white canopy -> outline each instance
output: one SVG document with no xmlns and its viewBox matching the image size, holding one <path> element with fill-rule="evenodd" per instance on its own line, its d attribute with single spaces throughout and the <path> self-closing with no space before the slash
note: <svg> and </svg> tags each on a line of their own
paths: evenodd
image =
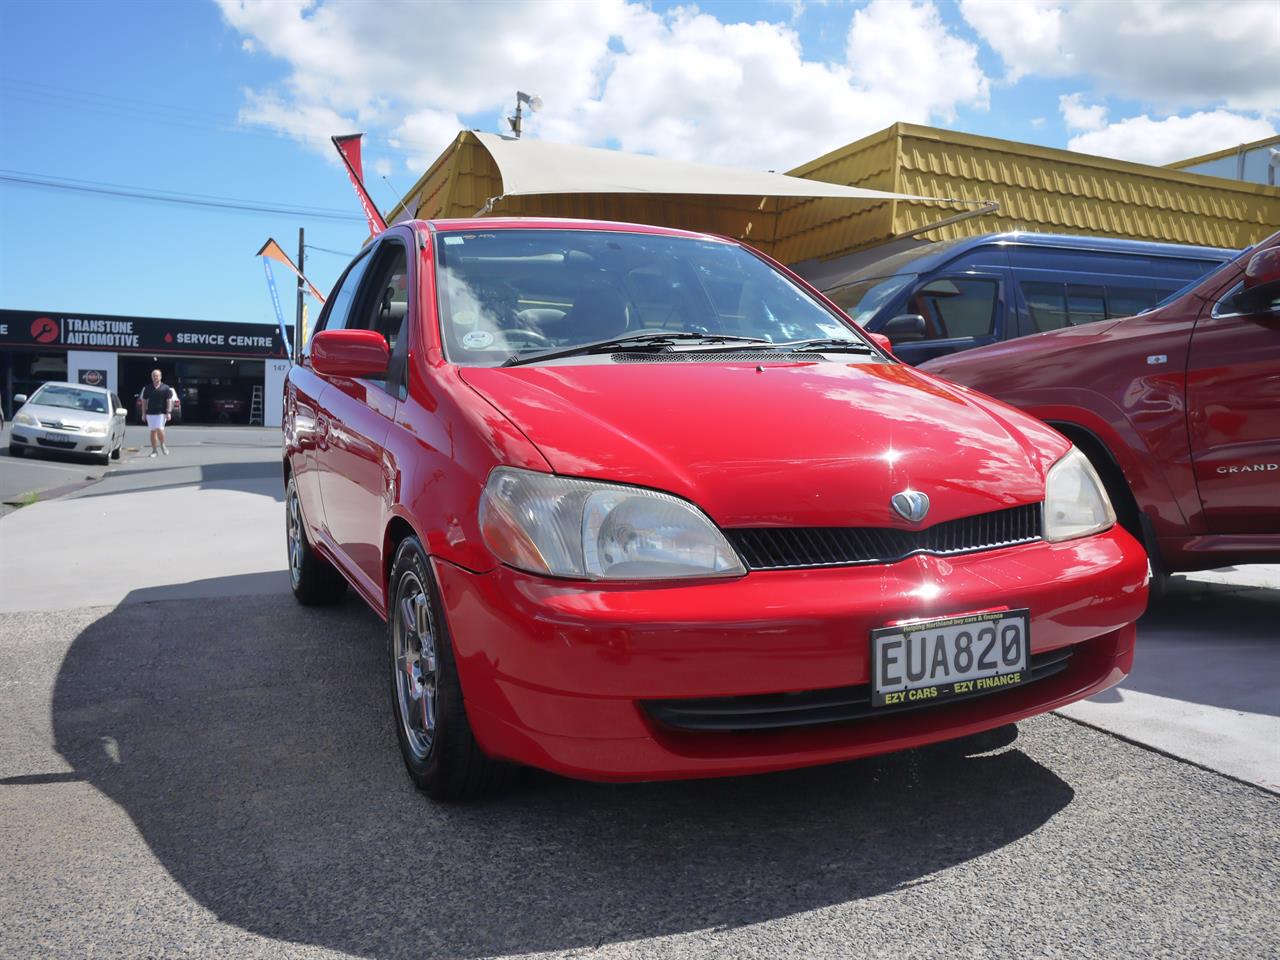
<svg viewBox="0 0 1280 960">
<path fill-rule="evenodd" d="M 649 193 L 658 194 L 811 197 L 845 198 L 878 201 L 895 200 L 941 200 L 964 203 L 974 202 L 914 196 L 836 184 L 773 173 L 679 161 L 604 149 L 512 138 L 476 131 L 475 135 L 496 162 L 502 181 L 502 195 Z"/>
</svg>

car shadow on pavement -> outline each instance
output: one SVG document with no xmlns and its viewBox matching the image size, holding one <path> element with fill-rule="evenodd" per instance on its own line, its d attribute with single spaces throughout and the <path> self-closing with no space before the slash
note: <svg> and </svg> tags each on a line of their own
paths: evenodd
<svg viewBox="0 0 1280 960">
<path fill-rule="evenodd" d="M 326 610 L 298 608 L 289 595 L 226 597 L 227 585 L 210 580 L 203 600 L 123 604 L 84 630 L 71 645 L 56 679 L 52 713 L 57 748 L 76 771 L 126 811 L 164 869 L 202 906 L 239 928 L 284 941 L 317 945 L 364 957 L 473 957 L 574 948 L 701 930 L 744 926 L 927 882 L 934 873 L 997 850 L 1035 831 L 1073 800 L 1072 787 L 1017 749 L 1012 726 L 986 737 L 842 765 L 752 778 L 632 785 L 592 785 L 528 771 L 506 793 L 472 806 L 434 806 L 411 787 L 398 755 L 387 696 L 380 621 L 355 599 Z"/>
<path fill-rule="evenodd" d="M 1120 686 L 1094 698 L 1104 702 L 1118 702 L 1126 689 L 1177 700 L 1271 716 L 1280 716 L 1280 627 L 1280 590 L 1257 587 L 1228 591 L 1206 587 L 1202 589 L 1189 588 L 1153 603 L 1138 624 L 1138 638 L 1133 671 Z"/>
</svg>

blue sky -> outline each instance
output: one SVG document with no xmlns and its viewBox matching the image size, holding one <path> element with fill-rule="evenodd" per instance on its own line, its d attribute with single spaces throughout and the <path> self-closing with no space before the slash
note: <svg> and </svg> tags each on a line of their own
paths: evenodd
<svg viewBox="0 0 1280 960">
<path fill-rule="evenodd" d="M 237 212 L 0 182 L 0 307 L 275 322 L 255 251 L 269 235 L 294 254 L 301 225 L 311 246 L 307 274 L 326 291 L 366 234 L 355 198 L 326 141 L 328 134 L 367 130 L 366 173 L 376 202 L 389 208 L 461 126 L 498 130 L 516 87 L 541 94 L 547 104 L 527 134 L 715 162 L 785 169 L 900 119 L 1148 162 L 1165 162 L 1267 135 L 1278 126 L 1280 23 L 1275 4 L 1085 4 L 1062 0 L 930 2 L 637 4 L 608 0 L 587 4 L 412 4 L 275 2 L 8 2 L 0 6 L 0 176 L 55 178 L 322 211 L 330 217 Z"/>
</svg>

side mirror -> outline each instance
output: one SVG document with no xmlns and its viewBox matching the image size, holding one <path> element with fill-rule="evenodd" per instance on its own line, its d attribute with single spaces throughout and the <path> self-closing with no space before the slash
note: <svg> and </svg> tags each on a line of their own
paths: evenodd
<svg viewBox="0 0 1280 960">
<path fill-rule="evenodd" d="M 1242 289 L 1235 299 L 1239 309 L 1259 312 L 1280 310 L 1280 247 L 1271 247 L 1260 251 L 1251 256 L 1245 271 Z"/>
<path fill-rule="evenodd" d="M 16 394 L 13 401 L 15 406 L 19 406 L 26 403 L 28 399 L 27 395 L 23 394 Z"/>
<path fill-rule="evenodd" d="M 868 333 L 869 338 L 879 347 L 891 356 L 895 356 L 892 347 L 892 341 L 886 336 L 879 333 Z"/>
<path fill-rule="evenodd" d="M 117 407 L 114 412 L 116 416 L 123 417 L 127 417 L 127 410 L 123 407 Z"/>
<path fill-rule="evenodd" d="M 926 322 L 924 316 L 917 314 L 904 314 L 893 317 L 884 324 L 879 332 L 895 343 L 899 342 L 918 341 L 926 338 Z"/>
<path fill-rule="evenodd" d="M 314 370 L 322 375 L 357 378 L 364 377 L 383 377 L 386 373 L 390 356 L 389 348 L 385 338 L 379 333 L 369 330 L 326 330 L 315 334 L 311 341 L 311 359 Z"/>
</svg>

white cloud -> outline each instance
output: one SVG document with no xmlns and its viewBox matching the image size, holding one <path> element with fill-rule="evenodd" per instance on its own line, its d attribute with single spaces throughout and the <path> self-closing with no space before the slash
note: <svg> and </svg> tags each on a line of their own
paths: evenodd
<svg viewBox="0 0 1280 960">
<path fill-rule="evenodd" d="M 1102 129 L 1106 124 L 1107 108 L 1103 105 L 1086 105 L 1083 101 L 1083 93 L 1063 94 L 1059 98 L 1059 108 L 1068 129 L 1089 131 Z"/>
<path fill-rule="evenodd" d="M 990 83 L 977 63 L 977 47 L 950 34 L 942 22 L 936 7 L 931 2 L 909 3 L 877 0 L 855 13 L 846 49 L 854 79 L 866 90 L 874 89 L 889 95 L 918 116 L 937 115 L 951 121 L 959 104 L 987 107 Z"/>
<path fill-rule="evenodd" d="M 848 64 L 805 60 L 795 30 L 779 23 L 727 23 L 689 6 L 663 15 L 626 0 L 459 3 L 316 3 L 311 0 L 219 0 L 226 21 L 263 51 L 286 62 L 292 72 L 279 90 L 254 92 L 250 105 L 275 104 L 279 110 L 246 109 L 245 117 L 316 143 L 309 124 L 285 116 L 290 108 L 309 116 L 340 116 L 342 130 L 357 122 L 409 154 L 408 164 L 419 172 L 461 127 L 459 116 L 493 113 L 495 130 L 520 89 L 543 96 L 545 109 L 526 119 L 526 134 L 567 142 L 616 143 L 625 149 L 707 162 L 784 169 L 899 120 L 953 119 L 959 107 L 986 107 L 989 82 L 978 65 L 976 46 L 949 33 L 931 0 L 875 0 L 853 16 L 847 41 Z"/>
<path fill-rule="evenodd" d="M 1062 11 L 1054 0 L 961 0 L 961 14 L 974 29 L 1000 56 L 1006 67 L 1006 81 L 1015 82 L 1025 74 L 1046 72 L 1046 66 L 1053 68 L 1064 57 L 1060 47 L 1062 40 Z"/>
<path fill-rule="evenodd" d="M 1068 145 L 1069 149 L 1079 152 L 1156 165 L 1165 164 L 1273 135 L 1277 130 L 1266 120 L 1219 110 L 1155 120 L 1148 116 L 1131 117 L 1072 138 Z"/>
<path fill-rule="evenodd" d="M 1042 128 L 1045 124 L 1048 118 L 1041 116 L 1031 118 L 1030 124 L 1032 128 L 1037 129 Z"/>
<path fill-rule="evenodd" d="M 1088 75 L 1100 95 L 1133 98 L 1171 110 L 1222 105 L 1232 109 L 1277 114 L 1280 110 L 1280 14 L 1276 0 L 1132 0 L 1126 3 L 1079 0 L 1032 0 L 1016 3 L 999 0 L 960 0 L 961 13 L 978 34 L 1003 58 L 1011 81 L 1028 74 L 1047 76 Z"/>
</svg>

